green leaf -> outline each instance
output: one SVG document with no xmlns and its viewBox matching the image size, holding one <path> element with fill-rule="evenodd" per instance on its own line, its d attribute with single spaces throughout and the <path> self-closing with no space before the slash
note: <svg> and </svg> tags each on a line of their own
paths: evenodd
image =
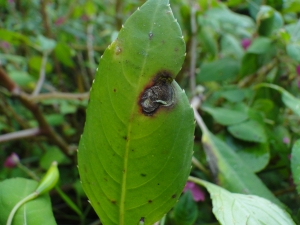
<svg viewBox="0 0 300 225">
<path fill-rule="evenodd" d="M 233 192 L 245 194 L 250 194 L 259 196 L 267 199 L 280 206 L 284 206 L 264 184 L 251 170 L 239 157 L 231 148 L 222 141 L 209 132 L 205 132 L 202 138 L 202 141 L 211 170 L 221 186 Z"/>
<path fill-rule="evenodd" d="M 249 75 L 256 72 L 258 68 L 258 55 L 256 54 L 251 53 L 247 53 L 243 56 L 240 68 L 240 75 L 243 77 L 247 75 Z"/>
<path fill-rule="evenodd" d="M 31 75 L 24 71 L 20 71 L 14 70 L 9 72 L 9 77 L 19 85 L 22 87 L 28 87 L 36 81 Z"/>
<path fill-rule="evenodd" d="M 174 223 L 177 225 L 193 225 L 195 222 L 197 218 L 198 211 L 197 206 L 193 199 L 193 196 L 190 190 L 189 190 L 183 194 L 176 205 L 175 206 L 173 212 L 174 219 Z"/>
<path fill-rule="evenodd" d="M 271 48 L 272 40 L 268 38 L 264 37 L 259 37 L 255 39 L 254 40 L 253 42 L 247 50 L 248 53 L 258 54 L 262 54 L 266 52 Z"/>
<path fill-rule="evenodd" d="M 242 140 L 252 142 L 264 143 L 267 141 L 267 137 L 266 136 L 265 131 L 262 125 L 256 121 L 252 120 L 248 120 L 239 124 L 236 124 L 228 127 L 228 131 L 235 137 Z"/>
<path fill-rule="evenodd" d="M 23 44 L 28 44 L 29 42 L 28 38 L 24 35 L 20 33 L 15 32 L 6 30 L 4 29 L 0 29 L 0 40 L 3 40 L 15 45 L 19 45 L 25 43 Z"/>
<path fill-rule="evenodd" d="M 290 43 L 292 44 L 288 44 L 286 47 L 287 54 L 293 59 L 297 62 L 300 63 L 300 45 L 295 43 Z"/>
<path fill-rule="evenodd" d="M 188 100 L 184 92 L 173 79 L 181 68 L 185 53 L 185 46 L 180 28 L 173 16 L 168 0 L 149 0 L 129 18 L 120 31 L 118 37 L 106 50 L 101 60 L 91 92 L 84 131 L 79 145 L 78 156 L 79 172 L 83 187 L 93 207 L 105 225 L 137 225 L 142 218 L 145 225 L 151 225 L 163 217 L 175 204 L 183 189 L 190 171 L 192 155 L 194 124 L 193 113 Z M 155 97 L 150 93 L 156 91 L 165 94 Z M 153 96 L 153 100 L 149 99 L 149 95 Z"/>
<path fill-rule="evenodd" d="M 58 42 L 55 48 L 54 51 L 56 58 L 66 66 L 70 67 L 74 67 L 74 64 L 72 60 L 72 54 L 71 50 L 67 44 L 63 42 L 59 43 Z"/>
<path fill-rule="evenodd" d="M 6 224 L 7 219 L 10 212 L 15 205 L 19 201 L 33 192 L 34 192 L 38 185 L 38 182 L 22 178 L 13 178 L 0 182 L 0 212 L 0 224 Z M 33 225 L 52 225 L 56 224 L 55 220 L 53 216 L 50 199 L 48 194 L 44 194 L 26 203 L 19 208 L 14 217 L 12 225 L 28 224 Z"/>
<path fill-rule="evenodd" d="M 282 100 L 285 105 L 293 111 L 296 115 L 300 116 L 300 100 L 296 98 L 288 92 L 283 88 L 279 86 L 272 84 L 264 83 L 262 83 L 256 86 L 258 88 L 262 87 L 266 87 L 271 88 L 280 92 L 281 94 Z"/>
<path fill-rule="evenodd" d="M 237 77 L 239 70 L 239 63 L 237 60 L 230 58 L 224 58 L 212 62 L 204 63 L 202 64 L 201 68 L 200 73 L 197 74 L 197 82 L 218 81 L 224 81 L 233 79 Z"/>
<path fill-rule="evenodd" d="M 207 112 L 211 114 L 216 121 L 222 125 L 226 125 L 224 126 L 235 124 L 242 122 L 248 118 L 248 117 L 247 113 L 244 113 L 239 111 L 223 108 L 218 107 L 214 108 L 206 106 L 202 106 L 202 109 Z"/>
<path fill-rule="evenodd" d="M 300 140 L 297 140 L 293 146 L 291 156 L 291 167 L 293 179 L 295 184 L 297 188 L 297 192 L 300 193 Z"/>
<path fill-rule="evenodd" d="M 70 161 L 60 150 L 58 147 L 48 147 L 46 152 L 41 158 L 39 163 L 40 163 L 41 168 L 46 169 L 48 169 L 53 161 L 55 161 L 60 165 L 69 163 Z"/>
<path fill-rule="evenodd" d="M 198 183 L 206 187 L 211 196 L 213 204 L 213 212 L 219 222 L 223 225 L 243 224 L 252 225 L 264 225 L 268 224 L 277 225 L 295 225 L 295 224 L 290 215 L 286 211 L 274 204 L 268 200 L 254 195 L 250 195 L 238 194 L 232 193 L 218 186 L 208 182 L 194 178 L 193 181 Z"/>
<path fill-rule="evenodd" d="M 36 56 L 34 56 L 30 58 L 29 59 L 28 63 L 30 68 L 31 69 L 37 73 L 41 72 L 40 71 L 40 70 L 42 63 L 42 57 Z M 48 62 L 47 61 L 45 68 L 45 72 L 48 73 L 52 71 L 52 65 Z"/>
</svg>

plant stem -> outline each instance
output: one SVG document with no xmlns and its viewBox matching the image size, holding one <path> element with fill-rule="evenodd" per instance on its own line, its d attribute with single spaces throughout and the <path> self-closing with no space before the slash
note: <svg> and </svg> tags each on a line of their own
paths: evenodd
<svg viewBox="0 0 300 225">
<path fill-rule="evenodd" d="M 193 156 L 192 158 L 192 162 L 194 166 L 195 166 L 201 171 L 207 175 L 209 175 L 209 171 L 205 168 L 199 160 Z"/>
<path fill-rule="evenodd" d="M 21 130 L 23 131 L 18 131 L 6 134 L 0 135 L 0 143 L 3 142 L 11 141 L 13 140 L 27 138 L 33 137 L 38 135 L 42 133 L 41 132 L 40 128 L 30 128 L 32 129 Z"/>
<path fill-rule="evenodd" d="M 12 223 L 13 218 L 17 210 L 25 203 L 37 197 L 38 195 L 38 193 L 34 192 L 32 193 L 23 199 L 21 200 L 14 206 L 9 215 L 6 225 L 11 225 Z"/>
<path fill-rule="evenodd" d="M 47 62 L 48 54 L 47 52 L 44 52 L 43 55 L 40 71 L 39 78 L 38 82 L 32 94 L 32 95 L 36 95 L 41 91 L 43 84 L 45 80 L 45 70 Z"/>
<path fill-rule="evenodd" d="M 48 99 L 60 99 L 73 100 L 77 100 L 88 99 L 89 97 L 89 92 L 83 93 L 74 94 L 70 93 L 54 92 L 50 93 L 45 93 L 33 96 L 30 96 L 30 100 L 37 102 Z"/>
<path fill-rule="evenodd" d="M 191 7 L 191 16 L 190 14 L 191 30 L 192 34 L 191 35 L 191 44 L 190 49 L 191 53 L 190 65 L 189 74 L 190 82 L 190 86 L 192 94 L 195 94 L 196 88 L 196 82 L 195 75 L 196 69 L 197 51 L 197 32 L 196 13 L 197 9 L 195 4 L 192 4 Z"/>
<path fill-rule="evenodd" d="M 41 180 L 40 179 L 37 175 L 21 163 L 19 162 L 17 165 L 18 167 L 26 173 L 32 178 L 37 181 Z"/>
</svg>

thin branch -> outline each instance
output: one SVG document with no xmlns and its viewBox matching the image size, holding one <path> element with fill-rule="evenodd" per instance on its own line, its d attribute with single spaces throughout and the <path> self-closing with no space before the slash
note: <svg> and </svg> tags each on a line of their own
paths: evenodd
<svg viewBox="0 0 300 225">
<path fill-rule="evenodd" d="M 115 19 L 116 29 L 119 30 L 121 29 L 122 25 L 122 14 L 123 4 L 123 0 L 116 0 L 115 7 Z"/>
<path fill-rule="evenodd" d="M 88 73 L 86 67 L 82 64 L 84 64 L 83 55 L 82 57 L 82 52 L 78 52 L 77 57 L 79 64 L 81 74 L 80 72 L 80 74 L 82 78 L 82 80 L 84 84 L 85 90 L 89 90 L 90 88 L 90 81 L 88 75 Z"/>
<path fill-rule="evenodd" d="M 190 21 L 191 23 L 191 29 L 192 35 L 191 33 L 191 38 L 190 55 L 191 53 L 190 64 L 189 74 L 190 82 L 190 86 L 192 94 L 195 94 L 196 88 L 196 81 L 195 77 L 196 69 L 197 51 L 197 32 L 196 13 L 197 11 L 196 4 L 192 4 L 191 9 Z"/>
<path fill-rule="evenodd" d="M 201 103 L 201 98 L 198 96 L 196 96 L 192 99 L 191 104 L 192 109 L 193 107 L 194 113 L 194 117 L 196 121 L 200 127 L 203 133 L 209 133 L 209 132 L 203 120 L 197 110 L 199 107 Z"/>
<path fill-rule="evenodd" d="M 49 19 L 46 11 L 46 7 L 48 2 L 48 0 L 41 0 L 40 8 L 40 12 L 42 17 L 42 21 L 45 31 L 45 35 L 46 37 L 51 38 L 52 36 L 52 32 L 51 32 Z"/>
<path fill-rule="evenodd" d="M 48 99 L 58 99 L 75 100 L 79 100 L 88 99 L 89 97 L 89 92 L 84 93 L 80 93 L 76 94 L 68 93 L 54 92 L 52 93 L 45 93 L 33 96 L 30 96 L 30 100 L 36 102 Z"/>
<path fill-rule="evenodd" d="M 252 84 L 255 79 L 267 75 L 265 74 L 277 65 L 277 59 L 275 59 L 273 60 L 267 64 L 263 66 L 254 73 L 250 75 L 247 76 L 238 83 L 238 87 L 243 88 L 241 87 L 246 87 L 250 84 Z"/>
<path fill-rule="evenodd" d="M 48 137 L 50 141 L 51 141 L 59 147 L 63 152 L 66 156 L 70 157 L 71 150 L 70 149 L 67 143 L 57 134 L 55 132 L 50 125 L 49 125 L 40 109 L 39 109 L 38 105 L 34 103 L 30 100 L 30 96 L 28 95 L 24 92 L 12 81 L 10 79 L 3 69 L 0 68 L 0 75 L 1 81 L 0 85 L 3 85 L 6 89 L 11 90 L 12 95 L 20 100 L 20 101 L 32 114 L 36 120 L 38 122 L 40 131 Z M 14 90 L 19 90 L 17 91 Z"/>
<path fill-rule="evenodd" d="M 45 52 L 44 51 L 42 61 L 40 69 L 39 78 L 38 82 L 32 94 L 33 96 L 39 94 L 41 90 L 44 82 L 45 81 L 46 73 L 45 73 L 48 56 L 48 54 L 49 53 Z"/>
<path fill-rule="evenodd" d="M 192 164 L 196 167 L 201 171 L 207 175 L 211 174 L 209 172 L 202 164 L 198 159 L 193 156 L 192 159 Z"/>
<path fill-rule="evenodd" d="M 0 143 L 14 140 L 27 138 L 34 137 L 40 134 L 41 134 L 41 132 L 40 128 L 30 128 L 32 129 L 21 130 L 23 131 L 18 131 L 11 133 L 0 135 Z"/>
</svg>

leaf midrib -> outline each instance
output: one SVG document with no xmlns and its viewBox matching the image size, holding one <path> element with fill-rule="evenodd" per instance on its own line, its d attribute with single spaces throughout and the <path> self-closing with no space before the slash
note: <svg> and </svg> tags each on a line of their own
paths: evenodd
<svg viewBox="0 0 300 225">
<path fill-rule="evenodd" d="M 126 190 L 127 178 L 127 173 L 129 148 L 130 145 L 132 124 L 130 121 L 127 132 L 127 140 L 125 150 L 124 159 L 124 163 L 122 179 L 121 195 L 120 206 L 120 225 L 126 225 L 124 224 L 125 206 Z M 139 87 L 140 87 L 141 78 L 146 65 L 147 57 L 145 57 L 143 63 L 140 74 L 138 80 L 137 84 L 138 83 L 137 87 Z M 151 23 L 151 27 L 150 32 L 153 28 L 153 22 L 156 16 L 158 8 L 159 8 L 160 4 L 157 4 L 157 5 L 154 11 Z M 137 105 L 133 103 L 130 115 L 133 115 L 136 110 Z M 149 41 L 146 48 L 146 52 L 150 51 L 149 50 L 150 45 L 150 41 Z M 139 88 L 137 88 L 136 92 L 139 92 Z M 138 96 L 138 93 L 136 93 L 136 95 L 134 96 Z M 125 27 L 121 29 L 126 29 Z M 125 75 L 124 72 L 123 75 Z M 123 59 L 122 62 L 123 64 Z"/>
</svg>

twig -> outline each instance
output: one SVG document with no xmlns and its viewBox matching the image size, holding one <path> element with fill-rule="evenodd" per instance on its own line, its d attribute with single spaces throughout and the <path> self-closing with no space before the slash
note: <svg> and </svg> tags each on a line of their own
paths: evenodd
<svg viewBox="0 0 300 225">
<path fill-rule="evenodd" d="M 252 84 L 254 80 L 258 77 L 258 78 L 263 75 L 264 75 L 273 68 L 277 64 L 277 60 L 275 59 L 269 63 L 263 66 L 258 70 L 254 73 L 250 75 L 247 76 L 239 82 L 237 86 L 240 88 L 245 87 L 250 84 Z"/>
<path fill-rule="evenodd" d="M 42 18 L 42 22 L 45 30 L 45 36 L 48 36 L 46 37 L 50 38 L 52 37 L 52 33 L 50 27 L 49 19 L 46 11 L 46 7 L 48 2 L 48 0 L 41 0 L 40 9 L 41 14 Z"/>
<path fill-rule="evenodd" d="M 115 7 L 115 17 L 116 29 L 119 30 L 121 29 L 122 25 L 122 12 L 123 4 L 123 0 L 116 0 Z"/>
<path fill-rule="evenodd" d="M 44 51 L 42 61 L 40 69 L 39 78 L 38 82 L 32 94 L 33 96 L 38 94 L 41 90 L 42 87 L 45 80 L 45 74 L 46 76 L 45 70 L 47 62 L 48 54 L 49 53 L 45 52 Z"/>
<path fill-rule="evenodd" d="M 69 147 L 67 143 L 57 134 L 56 134 L 52 128 L 48 123 L 45 118 L 43 114 L 40 110 L 38 106 L 30 100 L 30 96 L 29 96 L 18 87 L 8 76 L 4 71 L 4 70 L 0 68 L 0 77 L 1 82 L 0 84 L 10 91 L 13 96 L 19 99 L 22 104 L 32 113 L 37 122 L 38 122 L 40 131 L 44 134 L 55 144 L 61 149 L 66 156 L 70 157 L 71 152 Z"/>
<path fill-rule="evenodd" d="M 194 166 L 196 166 L 199 170 L 203 172 L 207 175 L 208 175 L 210 174 L 208 170 L 204 167 L 200 161 L 193 156 L 192 158 L 192 162 Z"/>
<path fill-rule="evenodd" d="M 84 93 L 80 93 L 76 94 L 68 93 L 55 92 L 51 93 L 45 93 L 33 96 L 30 96 L 30 100 L 36 102 L 48 99 L 60 99 L 73 100 L 75 99 L 79 100 L 88 99 L 89 97 L 89 92 Z"/>
<path fill-rule="evenodd" d="M 198 96 L 196 96 L 192 99 L 191 104 L 192 109 L 193 107 L 194 113 L 194 117 L 196 121 L 200 127 L 203 133 L 209 133 L 209 132 L 203 120 L 197 110 L 199 108 L 201 101 L 200 97 Z"/>
<path fill-rule="evenodd" d="M 77 57 L 78 60 L 81 73 L 80 74 L 82 78 L 82 80 L 84 84 L 85 89 L 88 90 L 90 89 L 90 83 L 88 75 L 88 73 L 85 66 L 82 64 L 84 64 L 83 57 L 81 52 L 78 52 Z"/>
<path fill-rule="evenodd" d="M 87 47 L 88 53 L 89 67 L 90 73 L 93 78 L 94 75 L 96 66 L 94 58 L 93 40 L 94 39 L 93 34 L 93 24 L 90 23 L 87 27 Z"/>
<path fill-rule="evenodd" d="M 191 53 L 190 64 L 189 74 L 190 82 L 190 86 L 192 94 L 195 94 L 196 88 L 196 81 L 195 77 L 196 69 L 197 51 L 196 53 L 197 47 L 197 30 L 196 15 L 197 7 L 196 9 L 196 4 L 192 4 L 191 9 L 190 21 L 191 23 L 191 30 L 192 34 L 191 36 L 191 40 L 190 55 Z"/>
<path fill-rule="evenodd" d="M 6 134 L 0 135 L 0 143 L 14 140 L 28 138 L 36 136 L 40 134 L 41 134 L 41 132 L 40 128 L 30 128 L 32 129 L 21 130 L 23 131 L 18 131 Z"/>
</svg>

